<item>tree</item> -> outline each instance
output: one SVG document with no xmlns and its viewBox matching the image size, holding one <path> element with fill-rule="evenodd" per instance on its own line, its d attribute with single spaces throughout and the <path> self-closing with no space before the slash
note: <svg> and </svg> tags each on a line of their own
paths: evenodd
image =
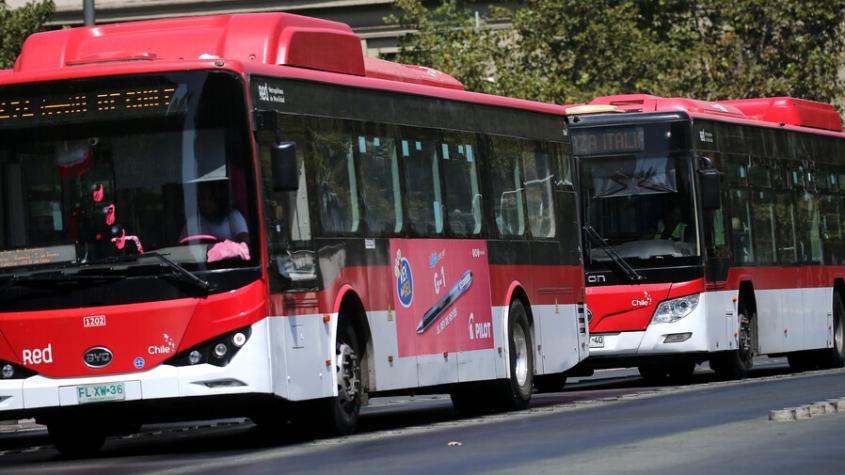
<svg viewBox="0 0 845 475">
<path fill-rule="evenodd" d="M 845 85 L 838 75 L 845 51 L 845 0 L 821 0 L 772 2 L 765 0 L 528 0 L 506 3 L 504 7 L 492 8 L 478 29 L 468 4 L 449 0 L 428 11 L 420 0 L 398 0 L 403 15 L 393 19 L 412 32 L 401 39 L 399 60 L 435 67 L 456 76 L 468 89 L 558 103 L 586 102 L 597 95 L 636 93 L 716 99 L 787 95 L 830 102 L 842 97 Z M 505 28 L 489 28 L 505 21 L 510 25 Z"/>
<path fill-rule="evenodd" d="M 23 42 L 30 34 L 45 30 L 44 25 L 53 13 L 55 7 L 52 0 L 28 3 L 24 6 L 11 11 L 6 4 L 5 0 L 0 0 L 0 68 L 6 69 L 13 67 L 15 61 L 21 50 Z"/>
</svg>

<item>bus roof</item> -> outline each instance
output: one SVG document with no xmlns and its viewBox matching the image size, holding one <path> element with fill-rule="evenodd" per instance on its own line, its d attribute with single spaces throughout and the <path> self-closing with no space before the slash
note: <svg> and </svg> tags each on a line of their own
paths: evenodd
<svg viewBox="0 0 845 475">
<path fill-rule="evenodd" d="M 709 101 L 681 98 L 667 98 L 643 94 L 630 94 L 628 95 L 605 96 L 594 99 L 590 104 L 615 106 L 627 112 L 651 112 L 684 111 L 700 117 L 708 117 L 716 119 L 741 119 L 765 122 L 782 126 L 787 125 L 842 132 L 842 124 L 840 116 L 832 105 L 819 102 L 787 97 L 761 98 L 719 101 Z"/>
<path fill-rule="evenodd" d="M 399 64 L 364 57 L 359 36 L 346 24 L 285 13 L 226 15 L 169 19 L 93 26 L 45 32 L 32 35 L 25 41 L 12 73 L 36 73 L 110 63 L 193 60 L 237 60 L 244 64 L 283 65 L 356 76 L 377 78 L 452 89 L 463 90 L 463 85 L 448 74 L 429 68 Z"/>
</svg>

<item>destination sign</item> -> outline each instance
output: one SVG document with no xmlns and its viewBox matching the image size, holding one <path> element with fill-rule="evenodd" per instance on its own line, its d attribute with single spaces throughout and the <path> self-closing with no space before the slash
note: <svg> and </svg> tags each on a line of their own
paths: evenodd
<svg viewBox="0 0 845 475">
<path fill-rule="evenodd" d="M 0 268 L 7 268 L 23 266 L 72 262 L 76 260 L 76 249 L 73 244 L 47 247 L 19 249 L 6 251 L 0 251 Z"/>
<path fill-rule="evenodd" d="M 172 109 L 171 104 L 176 88 L 171 86 L 165 87 L 147 87 L 107 90 L 79 93 L 7 98 L 0 98 L 0 125 L 23 122 L 31 122 L 48 120 L 81 118 L 90 119 L 108 115 L 124 115 L 131 113 L 165 112 Z"/>
<path fill-rule="evenodd" d="M 592 129 L 585 129 L 573 131 L 572 138 L 573 153 L 577 155 L 591 155 L 632 152 L 639 152 L 645 150 L 644 132 L 642 127 L 625 127 L 626 128 Z"/>
</svg>

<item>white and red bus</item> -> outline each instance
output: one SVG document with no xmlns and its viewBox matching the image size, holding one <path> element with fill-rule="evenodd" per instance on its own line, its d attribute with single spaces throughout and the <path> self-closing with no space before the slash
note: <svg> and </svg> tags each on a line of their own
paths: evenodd
<svg viewBox="0 0 845 475">
<path fill-rule="evenodd" d="M 830 105 L 789 98 L 774 98 L 711 102 L 640 95 L 601 97 L 590 104 L 600 108 L 616 107 L 619 111 L 570 116 L 572 143 L 580 173 L 582 214 L 585 230 L 585 261 L 588 308 L 591 314 L 591 357 L 584 363 L 589 368 L 637 366 L 646 379 L 685 378 L 704 360 L 721 376 L 742 377 L 749 371 L 753 354 L 786 355 L 795 369 L 843 365 L 843 299 L 845 295 L 845 245 L 840 217 L 845 200 L 845 138 L 838 113 Z"/>
<path fill-rule="evenodd" d="M 46 425 L 60 451 L 96 451 L 109 433 L 132 430 L 149 421 L 241 415 L 282 428 L 289 414 L 345 434 L 355 429 L 360 406 L 370 396 L 388 392 L 447 391 L 459 409 L 522 408 L 529 403 L 533 378 L 555 380 L 587 356 L 583 276 L 569 142 L 562 107 L 466 92 L 456 80 L 430 69 L 363 58 L 360 39 L 347 25 L 286 14 L 260 14 L 177 19 L 79 28 L 36 34 L 28 39 L 14 68 L 0 74 L 0 418 L 34 417 Z"/>
</svg>

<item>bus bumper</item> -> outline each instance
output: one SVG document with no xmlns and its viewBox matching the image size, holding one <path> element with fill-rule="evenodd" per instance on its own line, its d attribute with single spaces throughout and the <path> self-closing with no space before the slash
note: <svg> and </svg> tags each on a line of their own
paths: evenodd
<svg viewBox="0 0 845 475">
<path fill-rule="evenodd" d="M 590 359 L 597 358 L 618 358 L 647 357 L 666 355 L 675 355 L 689 353 L 704 353 L 718 350 L 718 344 L 711 341 L 711 335 L 716 336 L 708 325 L 707 312 L 707 303 L 708 297 L 706 293 L 701 293 L 699 303 L 690 314 L 672 323 L 650 323 L 644 331 L 611 332 L 603 333 L 591 333 Z M 600 344 L 596 340 L 596 336 L 602 337 Z"/>
<path fill-rule="evenodd" d="M 49 378 L 39 375 L 19 380 L 0 380 L 0 418 L 14 418 L 35 417 L 60 411 L 96 410 L 101 407 L 127 405 L 137 406 L 139 402 L 147 402 L 146 406 L 155 407 L 155 401 L 179 400 L 246 394 L 272 394 L 271 368 L 268 348 L 269 336 L 269 325 L 266 319 L 252 325 L 251 337 L 225 367 L 219 367 L 207 363 L 180 367 L 163 364 L 149 370 L 140 372 L 76 378 Z M 86 385 L 107 385 L 116 383 L 123 385 L 123 399 L 104 402 L 80 403 L 79 389 Z"/>
</svg>

